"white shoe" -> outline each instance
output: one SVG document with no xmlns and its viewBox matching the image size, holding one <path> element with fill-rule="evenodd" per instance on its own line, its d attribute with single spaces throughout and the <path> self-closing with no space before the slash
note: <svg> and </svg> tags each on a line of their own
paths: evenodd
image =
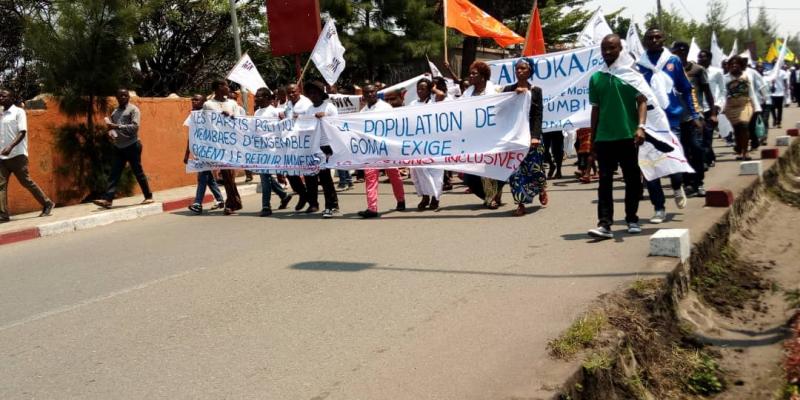
<svg viewBox="0 0 800 400">
<path fill-rule="evenodd" d="M 681 188 L 680 188 L 674 192 L 674 198 L 676 205 L 678 209 L 684 209 L 686 206 L 687 202 L 687 198 L 684 190 L 682 186 Z"/>
<path fill-rule="evenodd" d="M 651 220 L 649 220 L 651 224 L 658 224 L 663 223 L 666 217 L 666 213 L 665 210 L 657 210 L 654 215 L 654 216 L 649 219 Z"/>
<path fill-rule="evenodd" d="M 642 232 L 642 230 L 639 224 L 631 222 L 632 223 L 628 223 L 628 230 L 627 230 L 629 234 L 638 234 Z"/>
<path fill-rule="evenodd" d="M 613 234 L 611 230 L 609 228 L 602 226 L 595 228 L 588 231 L 589 236 L 597 238 L 608 239 L 609 239 L 613 238 Z"/>
</svg>

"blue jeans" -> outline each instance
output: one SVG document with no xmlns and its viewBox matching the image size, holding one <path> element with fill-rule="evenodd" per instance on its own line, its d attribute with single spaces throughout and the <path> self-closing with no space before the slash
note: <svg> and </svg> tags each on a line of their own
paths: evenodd
<svg viewBox="0 0 800 400">
<path fill-rule="evenodd" d="M 218 203 L 225 201 L 224 200 L 218 185 L 211 172 L 212 171 L 203 171 L 198 173 L 197 180 L 197 189 L 194 203 L 202 205 L 207 186 Z"/>
<path fill-rule="evenodd" d="M 270 174 L 259 174 L 262 188 L 262 209 L 271 209 L 270 200 L 273 190 L 278 196 L 281 200 L 285 199 L 288 195 L 288 194 L 283 188 L 274 176 Z"/>
<path fill-rule="evenodd" d="M 352 176 L 348 170 L 337 170 L 337 175 L 339 180 L 338 185 L 340 187 L 349 186 L 353 184 Z"/>
<path fill-rule="evenodd" d="M 656 179 L 651 181 L 647 181 L 646 185 L 651 203 L 656 211 L 661 211 L 665 210 L 665 204 L 666 200 L 662 185 L 661 184 L 661 179 Z M 682 173 L 678 173 L 669 176 L 672 189 L 677 190 L 681 188 L 683 184 Z M 680 139 L 681 136 L 680 127 L 671 127 L 674 134 Z"/>
</svg>

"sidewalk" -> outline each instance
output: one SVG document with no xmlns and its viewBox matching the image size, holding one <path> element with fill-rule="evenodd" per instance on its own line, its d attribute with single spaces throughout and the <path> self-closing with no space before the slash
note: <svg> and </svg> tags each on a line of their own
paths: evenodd
<svg viewBox="0 0 800 400">
<path fill-rule="evenodd" d="M 154 197 L 156 203 L 145 205 L 140 204 L 143 199 L 141 195 L 115 199 L 113 207 L 107 210 L 90 203 L 55 208 L 51 217 L 38 217 L 39 211 L 12 216 L 11 222 L 0 224 L 0 245 L 78 231 L 106 225 L 184 209 L 193 202 L 197 186 L 187 186 L 178 188 L 155 192 Z M 238 189 L 241 196 L 255 195 L 258 186 L 257 179 L 249 183 L 244 183 L 244 177 L 237 179 Z M 213 198 L 208 190 L 204 199 L 204 203 L 211 203 Z M 220 184 L 220 189 L 225 193 L 224 188 Z"/>
</svg>

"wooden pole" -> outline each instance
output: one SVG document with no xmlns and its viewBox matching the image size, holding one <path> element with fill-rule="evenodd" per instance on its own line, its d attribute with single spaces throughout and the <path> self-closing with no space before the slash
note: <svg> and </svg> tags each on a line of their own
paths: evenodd
<svg viewBox="0 0 800 400">
<path fill-rule="evenodd" d="M 309 58 L 298 78 L 297 84 L 300 85 L 304 75 L 311 61 L 311 57 L 309 55 Z"/>
</svg>

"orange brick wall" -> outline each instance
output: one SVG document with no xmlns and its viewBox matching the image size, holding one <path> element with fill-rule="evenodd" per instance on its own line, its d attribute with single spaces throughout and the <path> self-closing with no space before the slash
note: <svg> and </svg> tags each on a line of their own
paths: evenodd
<svg viewBox="0 0 800 400">
<path fill-rule="evenodd" d="M 133 97 L 130 102 L 139 107 L 141 114 L 141 125 L 139 133 L 143 146 L 143 166 L 152 190 L 156 191 L 196 184 L 196 175 L 186 173 L 182 161 L 188 133 L 187 128 L 182 125 L 191 107 L 190 100 L 186 98 L 141 98 Z M 30 168 L 32 179 L 60 206 L 76 204 L 81 199 L 66 199 L 58 198 L 59 191 L 70 188 L 73 183 L 65 181 L 65 177 L 55 172 L 60 166 L 69 164 L 69 160 L 64 160 L 55 146 L 54 130 L 71 120 L 59 111 L 57 103 L 52 100 L 47 100 L 47 110 L 28 110 L 28 137 Z M 12 176 L 9 191 L 9 208 L 12 215 L 41 209 L 41 207 L 29 193 Z M 135 186 L 136 193 L 140 193 L 138 185 Z M 252 95 L 250 105 L 252 110 Z"/>
</svg>

